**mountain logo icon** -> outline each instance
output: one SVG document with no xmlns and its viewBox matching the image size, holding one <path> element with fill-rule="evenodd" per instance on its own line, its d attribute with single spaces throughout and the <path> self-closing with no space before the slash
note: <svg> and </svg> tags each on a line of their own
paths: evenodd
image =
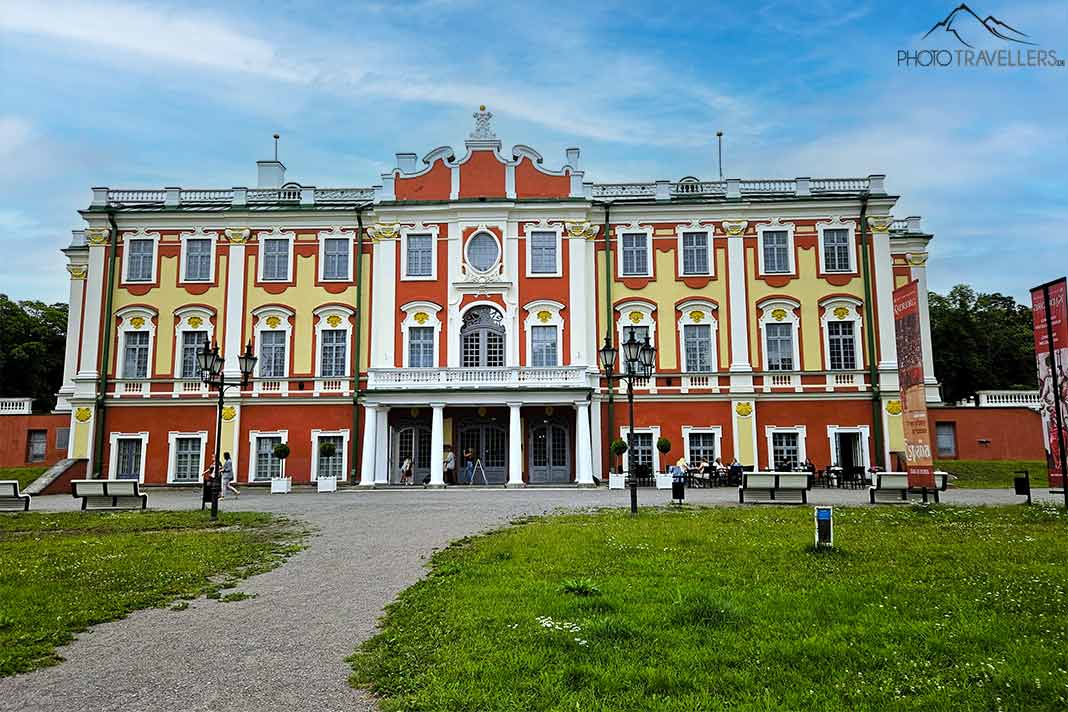
<svg viewBox="0 0 1068 712">
<path fill-rule="evenodd" d="M 971 38 L 978 32 L 979 26 L 991 35 L 1005 41 L 1028 45 L 1037 45 L 1028 40 L 1028 35 L 1008 25 L 992 15 L 988 15 L 985 19 L 980 18 L 967 4 L 962 3 L 947 15 L 945 19 L 938 22 L 924 35 L 924 40 L 937 30 L 941 29 L 951 34 L 962 44 L 970 48 L 974 46 L 965 37 Z"/>
</svg>

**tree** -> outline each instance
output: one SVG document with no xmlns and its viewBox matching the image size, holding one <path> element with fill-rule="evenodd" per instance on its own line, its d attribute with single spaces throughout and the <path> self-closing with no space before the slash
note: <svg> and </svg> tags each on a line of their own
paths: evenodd
<svg viewBox="0 0 1068 712">
<path fill-rule="evenodd" d="M 973 396 L 980 390 L 1037 388 L 1031 307 L 1016 303 L 1012 297 L 997 293 L 979 293 L 967 285 L 959 284 L 945 296 L 930 292 L 929 297 L 933 355 L 936 376 L 941 383 L 944 401 L 953 402 Z"/>
<path fill-rule="evenodd" d="M 49 305 L 39 301 L 12 301 L 6 295 L 0 294 L 0 395 L 16 397 L 33 397 L 35 410 L 44 411 L 54 408 L 56 400 L 55 395 L 62 385 L 68 306 L 62 303 Z"/>
</svg>

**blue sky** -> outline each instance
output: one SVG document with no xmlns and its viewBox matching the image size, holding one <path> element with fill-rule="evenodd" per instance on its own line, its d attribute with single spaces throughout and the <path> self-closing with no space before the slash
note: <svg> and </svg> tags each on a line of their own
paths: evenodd
<svg viewBox="0 0 1068 712">
<path fill-rule="evenodd" d="M 393 165 L 393 153 L 462 145 L 478 103 L 489 104 L 504 145 L 529 144 L 558 166 L 566 146 L 581 146 L 587 175 L 598 181 L 715 177 L 715 130 L 725 130 L 725 174 L 742 177 L 847 176 L 886 172 L 888 189 L 903 196 L 895 215 L 920 214 L 933 233 L 930 286 L 940 292 L 959 282 L 1025 299 L 1030 286 L 1068 273 L 1068 69 L 897 67 L 896 50 L 961 46 L 949 36 L 921 36 L 955 7 L 953 2 L 692 2 L 479 3 L 456 0 L 330 4 L 299 0 L 223 4 L 114 1 L 4 0 L 0 10 L 0 291 L 18 299 L 66 300 L 63 248 L 90 198 L 89 187 L 224 187 L 255 184 L 255 160 L 270 157 L 272 132 L 282 133 L 281 154 L 290 179 L 321 186 L 366 186 Z M 1068 2 L 975 2 L 970 5 L 982 16 L 993 14 L 1068 59 Z"/>
</svg>

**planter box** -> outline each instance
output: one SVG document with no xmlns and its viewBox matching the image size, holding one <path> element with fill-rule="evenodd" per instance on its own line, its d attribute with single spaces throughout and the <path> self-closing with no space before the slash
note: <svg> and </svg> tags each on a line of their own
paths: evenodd
<svg viewBox="0 0 1068 712">
<path fill-rule="evenodd" d="M 286 494 L 291 492 L 292 488 L 292 477 L 279 477 L 271 479 L 271 488 L 270 492 L 273 494 L 278 493 Z"/>
<path fill-rule="evenodd" d="M 656 489 L 661 490 L 671 490 L 673 479 L 673 475 L 669 474 L 664 474 L 658 473 L 655 479 L 656 485 Z"/>
<path fill-rule="evenodd" d="M 317 478 L 317 491 L 321 493 L 324 492 L 337 492 L 337 479 L 334 477 Z"/>
<path fill-rule="evenodd" d="M 612 490 L 616 489 L 621 490 L 625 489 L 626 483 L 626 475 L 622 473 L 609 473 L 609 489 Z"/>
</svg>

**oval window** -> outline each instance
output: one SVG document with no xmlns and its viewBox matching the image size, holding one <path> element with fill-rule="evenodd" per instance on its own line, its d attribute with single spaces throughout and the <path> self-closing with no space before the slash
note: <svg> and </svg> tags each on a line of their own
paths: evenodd
<svg viewBox="0 0 1068 712">
<path fill-rule="evenodd" d="M 497 241 L 490 233 L 480 233 L 469 239 L 467 247 L 467 260 L 469 265 L 480 272 L 488 271 L 497 263 L 499 256 L 499 249 Z"/>
</svg>

